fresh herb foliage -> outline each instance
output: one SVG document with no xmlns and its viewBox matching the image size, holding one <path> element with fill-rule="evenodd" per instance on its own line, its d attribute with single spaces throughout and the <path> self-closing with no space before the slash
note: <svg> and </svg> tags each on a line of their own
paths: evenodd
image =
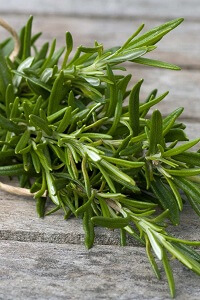
<svg viewBox="0 0 200 300">
<path fill-rule="evenodd" d="M 182 194 L 184 193 L 196 213 L 200 215 L 200 153 L 191 152 L 190 148 L 199 142 L 200 140 L 188 141 L 182 123 L 177 123 L 177 119 L 184 109 L 179 108 L 164 118 L 158 110 L 154 111 L 151 118 L 147 116 L 149 109 L 164 99 L 168 92 L 156 97 L 157 90 L 153 90 L 145 102 L 140 102 L 140 90 L 144 80 L 139 81 L 129 92 L 127 88 L 132 75 L 116 74 L 115 70 L 126 70 L 120 66 L 126 61 L 168 69 L 179 70 L 178 66 L 163 62 L 142 57 L 147 53 L 155 49 L 157 43 L 169 32 L 181 23 L 183 19 L 172 20 L 141 35 L 143 25 L 120 47 L 104 50 L 103 45 L 97 42 L 90 48 L 80 46 L 73 56 L 73 39 L 70 33 L 66 32 L 66 47 L 56 50 L 56 41 L 54 40 L 49 50 L 47 42 L 38 50 L 35 43 L 41 34 L 32 36 L 31 32 L 32 16 L 20 33 L 21 45 L 17 55 L 13 61 L 9 60 L 10 50 L 4 40 L 0 45 L 0 175 L 17 176 L 22 187 L 30 190 L 36 200 L 36 206 L 39 217 L 43 217 L 59 210 L 63 210 L 65 219 L 72 215 L 82 217 L 85 234 L 85 244 L 88 249 L 94 244 L 94 225 L 110 228 L 120 228 L 121 245 L 125 245 L 127 233 L 146 246 L 147 255 L 157 277 L 160 278 L 160 272 L 156 262 L 156 258 L 162 262 L 168 280 L 171 296 L 176 295 L 173 274 L 170 264 L 170 256 L 175 257 L 187 267 L 200 275 L 199 254 L 190 247 L 200 245 L 200 242 L 179 239 L 167 234 L 164 221 L 168 219 L 175 225 L 179 224 L 180 212 L 183 207 Z M 50 211 L 46 210 L 46 197 L 52 200 L 55 207 Z M 157 207 L 165 210 L 159 215 Z M 180 141 L 187 141 L 180 145 L 176 145 Z M 63 53 L 64 58 L 59 61 Z"/>
</svg>

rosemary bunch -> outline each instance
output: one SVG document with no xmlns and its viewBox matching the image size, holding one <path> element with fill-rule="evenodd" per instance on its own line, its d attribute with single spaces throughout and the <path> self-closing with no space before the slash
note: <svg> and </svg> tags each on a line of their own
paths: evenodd
<svg viewBox="0 0 200 300">
<path fill-rule="evenodd" d="M 110 228 L 119 228 L 121 237 L 121 245 L 126 245 L 126 236 L 129 234 L 146 246 L 146 252 L 156 276 L 161 278 L 156 260 L 162 261 L 167 277 L 172 297 L 176 294 L 172 270 L 169 261 L 171 256 L 176 258 L 195 273 L 200 274 L 200 255 L 191 247 L 200 245 L 197 241 L 182 240 L 167 234 L 165 227 L 167 218 L 174 225 L 178 225 L 185 197 L 199 216 L 200 214 L 200 153 L 190 150 L 200 139 L 189 141 L 184 131 L 185 125 L 177 120 L 184 108 L 179 108 L 163 118 L 159 110 L 155 110 L 149 119 L 148 114 L 151 107 L 163 100 L 167 94 L 157 95 L 157 90 L 153 90 L 144 102 L 140 102 L 140 89 L 144 80 L 137 82 L 130 91 L 128 87 L 132 75 L 116 74 L 115 70 L 127 70 L 121 64 L 127 61 L 157 67 L 176 70 L 181 68 L 171 64 L 142 57 L 147 53 L 154 50 L 158 41 L 184 20 L 178 19 L 171 21 L 142 34 L 143 25 L 120 47 L 104 50 L 103 45 L 95 42 L 94 47 L 79 47 L 72 56 L 73 42 L 71 34 L 66 32 L 66 46 L 56 51 L 56 39 L 50 46 L 47 42 L 38 50 L 35 44 L 41 33 L 31 36 L 32 16 L 20 32 L 19 47 L 14 46 L 11 38 L 0 43 L 0 175 L 17 176 L 21 186 L 17 191 L 33 195 L 36 200 L 37 212 L 41 218 L 60 209 L 64 210 L 64 216 L 66 220 L 72 215 L 82 218 L 85 232 L 85 246 L 90 249 L 94 241 L 94 225 Z M 46 198 L 51 199 L 55 207 L 51 211 L 46 211 Z M 12 187 L 0 185 L 10 191 Z M 63 60 L 58 61 L 63 54 Z"/>
</svg>

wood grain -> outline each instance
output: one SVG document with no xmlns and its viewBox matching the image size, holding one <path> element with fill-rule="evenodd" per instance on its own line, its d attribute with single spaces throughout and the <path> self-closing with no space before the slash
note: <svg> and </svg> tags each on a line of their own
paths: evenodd
<svg viewBox="0 0 200 300">
<path fill-rule="evenodd" d="M 80 245 L 65 245 L 38 243 L 24 243 L 8 241 L 0 241 L 0 263 L 1 267 L 0 274 L 1 278 L 0 285 L 0 298 L 6 300 L 16 299 L 25 300 L 29 299 L 36 300 L 74 299 L 93 300 L 107 299 L 160 300 L 170 300 L 168 289 L 163 270 L 161 271 L 162 281 L 157 280 L 153 273 L 146 257 L 145 250 L 140 248 L 108 246 L 96 246 L 89 251 Z M 197 275 L 187 270 L 179 263 L 174 260 L 171 263 L 174 270 L 174 275 L 177 287 L 176 300 L 195 300 L 199 299 L 200 288 L 199 288 Z"/>
<path fill-rule="evenodd" d="M 8 13 L 12 12 L 16 13 L 41 14 L 54 14 L 72 16 L 70 15 L 91 17 L 116 18 L 129 18 L 133 19 L 137 18 L 156 19 L 164 19 L 182 17 L 189 19 L 199 19 L 200 13 L 199 0 L 181 0 L 177 1 L 171 0 L 166 1 L 152 0 L 151 1 L 145 0 L 125 0 L 121 1 L 115 0 L 85 0 L 84 4 L 79 0 L 61 0 L 57 1 L 51 0 L 42 0 L 44 1 L 36 0 L 29 1 L 19 0 L 9 0 L 9 5 L 7 1 L 2 1 L 1 6 L 1 13 Z"/>
<path fill-rule="evenodd" d="M 144 78 L 144 82 L 141 89 L 141 99 L 144 99 L 153 88 L 158 88 L 158 93 L 160 94 L 166 91 L 169 91 L 169 93 L 164 100 L 154 107 L 156 107 L 161 110 L 162 114 L 165 115 L 169 113 L 178 107 L 184 107 L 184 111 L 181 118 L 187 118 L 194 119 L 198 124 L 200 121 L 200 75 L 199 71 L 191 71 L 187 70 L 175 71 L 152 68 L 152 67 L 145 68 L 139 67 L 134 64 L 129 64 L 127 67 L 127 72 L 132 74 L 132 78 L 131 83 L 133 84 L 142 78 Z"/>
<path fill-rule="evenodd" d="M 31 198 L 27 199 L 28 198 L 13 195 L 0 191 L 0 207 L 2 212 L 0 215 L 0 240 L 12 240 L 26 242 L 37 242 L 56 243 L 61 244 L 65 243 L 76 244 L 84 244 L 84 232 L 82 228 L 82 221 L 73 217 L 66 221 L 65 222 L 63 212 L 60 211 L 43 219 L 39 219 L 36 213 L 35 204 L 35 200 Z M 186 205 L 181 217 L 181 224 L 176 228 L 169 226 L 169 231 L 178 237 L 188 239 L 196 240 L 200 239 L 200 233 L 198 230 L 200 223 L 199 219 L 188 205 Z M 112 231 L 104 228 L 97 227 L 95 230 L 96 233 L 95 244 L 103 245 L 119 245 L 119 231 L 117 230 Z M 128 245 L 132 245 L 139 246 L 138 242 L 131 238 L 128 241 Z M 11 184 L 13 183 L 6 180 L 7 183 Z"/>
</svg>

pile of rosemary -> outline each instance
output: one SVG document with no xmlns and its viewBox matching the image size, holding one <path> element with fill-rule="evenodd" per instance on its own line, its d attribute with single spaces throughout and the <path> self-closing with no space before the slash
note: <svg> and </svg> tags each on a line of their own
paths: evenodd
<svg viewBox="0 0 200 300">
<path fill-rule="evenodd" d="M 185 125 L 177 120 L 184 108 L 178 108 L 164 118 L 157 109 L 148 118 L 149 109 L 164 99 L 168 93 L 157 95 L 157 90 L 153 90 L 145 101 L 140 102 L 140 89 L 144 80 L 137 82 L 130 91 L 128 87 L 132 75 L 124 75 L 125 67 L 120 65 L 126 61 L 168 69 L 179 70 L 175 65 L 142 57 L 147 53 L 156 49 L 155 45 L 165 35 L 181 23 L 182 19 L 173 20 L 142 34 L 143 25 L 120 47 L 104 50 L 103 45 L 95 41 L 94 46 L 89 48 L 80 46 L 73 56 L 69 59 L 73 46 L 73 40 L 70 33 L 66 32 L 66 46 L 56 51 L 56 40 L 49 46 L 47 42 L 38 50 L 35 44 L 41 33 L 31 36 L 32 16 L 22 29 L 18 40 L 17 34 L 8 26 L 14 37 L 15 43 L 11 37 L 0 43 L 0 175 L 17 176 L 24 193 L 29 190 L 36 200 L 37 213 L 42 217 L 62 209 L 66 220 L 72 215 L 82 218 L 85 232 L 85 246 L 90 249 L 94 241 L 94 226 L 120 229 L 121 245 L 126 245 L 126 236 L 130 235 L 146 247 L 146 252 L 154 272 L 159 279 L 160 273 L 156 262 L 157 258 L 162 262 L 168 281 L 172 298 L 175 294 L 175 287 L 172 270 L 169 261 L 171 257 L 176 258 L 188 268 L 200 275 L 200 255 L 191 247 L 200 245 L 200 242 L 183 240 L 168 235 L 165 228 L 168 222 L 178 226 L 180 214 L 186 200 L 200 216 L 200 152 L 189 151 L 200 139 L 189 141 L 184 132 Z M 46 212 L 46 198 L 51 199 L 55 207 Z M 63 53 L 62 63 L 58 62 Z"/>
</svg>

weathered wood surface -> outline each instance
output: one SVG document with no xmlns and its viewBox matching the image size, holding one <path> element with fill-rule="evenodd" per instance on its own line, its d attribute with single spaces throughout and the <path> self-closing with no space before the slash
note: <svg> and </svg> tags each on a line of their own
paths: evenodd
<svg viewBox="0 0 200 300">
<path fill-rule="evenodd" d="M 44 219 L 38 219 L 35 210 L 35 203 L 33 199 L 17 197 L 1 192 L 0 197 L 0 300 L 13 299 L 150 299 L 163 300 L 168 298 L 168 289 L 165 281 L 157 281 L 151 271 L 144 253 L 144 249 L 138 246 L 133 240 L 129 239 L 129 247 L 121 248 L 115 244 L 119 244 L 119 234 L 117 230 L 112 231 L 96 228 L 96 246 L 88 252 L 82 245 L 84 238 L 80 220 L 72 218 L 64 222 L 61 211 Z M 57 1 L 51 0 L 38 1 L 11 0 L 0 2 L 0 15 L 17 30 L 24 24 L 31 13 L 34 17 L 33 32 L 44 31 L 39 47 L 45 40 L 51 42 L 53 38 L 57 38 L 57 47 L 62 46 L 65 42 L 64 32 L 68 30 L 73 34 L 75 48 L 81 44 L 91 46 L 96 39 L 104 44 L 105 48 L 123 43 L 143 21 L 146 25 L 146 30 L 158 25 L 173 18 L 184 17 L 186 21 L 161 41 L 156 52 L 147 56 L 167 61 L 182 66 L 182 71 L 177 72 L 127 64 L 127 71 L 133 74 L 132 84 L 141 78 L 145 79 L 141 92 L 142 100 L 153 88 L 158 88 L 159 93 L 171 90 L 166 100 L 157 106 L 161 111 L 165 115 L 180 106 L 186 107 L 182 118 L 186 122 L 189 138 L 195 138 L 200 135 L 200 18 L 200 7 L 199 0 L 172 0 L 166 1 L 152 0 L 125 0 L 121 1 L 115 0 L 61 0 Z M 172 261 L 175 271 L 175 278 L 177 285 L 177 300 L 195 300 L 200 299 L 199 278 L 174 261 Z M 176 228 L 169 227 L 169 231 L 179 237 L 196 240 L 200 240 L 199 220 L 187 205 L 182 214 L 181 225 Z M 0 28 L 0 38 L 9 36 L 4 29 Z M 200 145 L 196 145 L 195 149 L 199 149 Z"/>
<path fill-rule="evenodd" d="M 100 17 L 104 18 L 111 17 L 122 19 L 123 18 L 127 19 L 127 17 L 132 18 L 158 19 L 162 19 L 184 17 L 190 20 L 197 19 L 199 22 L 200 11 L 199 0 L 193 0 L 189 1 L 185 0 L 175 0 L 162 1 L 162 3 L 158 0 L 125 0 L 121 1 L 117 0 L 103 0 L 99 1 L 95 0 L 85 0 L 84 3 L 79 0 L 61 0 L 57 1 L 51 0 L 42 0 L 44 1 L 36 0 L 29 1 L 19 0 L 10 0 L 8 1 L 2 1 L 1 8 L 2 13 L 8 13 L 13 12 L 18 13 L 51 14 L 55 15 L 56 14 L 70 16 L 70 15 L 90 17 Z"/>
<path fill-rule="evenodd" d="M 90 300 L 99 299 L 118 299 L 125 300 L 130 299 L 145 300 L 169 300 L 168 289 L 163 271 L 161 272 L 162 280 L 158 281 L 153 274 L 146 257 L 144 249 L 133 247 L 100 246 L 96 246 L 89 251 L 80 245 L 61 245 L 55 244 L 33 243 L 9 241 L 0 241 L 0 272 L 1 276 L 0 287 L 0 299 L 5 300 L 11 300 L 15 299 L 25 300 L 30 299 L 34 300 L 77 299 Z M 195 274 L 187 270 L 176 261 L 172 261 L 177 289 L 177 296 L 176 300 L 199 300 L 200 290 Z"/>
<path fill-rule="evenodd" d="M 35 241 L 36 242 L 59 243 L 84 244 L 84 232 L 82 228 L 82 223 L 80 219 L 70 218 L 68 221 L 64 220 L 63 212 L 60 211 L 43 219 L 39 219 L 36 214 L 35 203 L 35 199 L 17 196 L 0 191 L 0 205 L 2 208 L 3 213 L 0 214 L 0 240 L 11 240 L 27 242 Z M 173 234 L 180 238 L 195 240 L 200 240 L 199 224 L 200 225 L 199 219 L 195 213 L 192 210 L 190 206 L 185 205 L 182 215 L 180 225 L 175 228 L 169 225 L 168 230 Z M 96 233 L 95 244 L 114 245 L 119 245 L 119 232 L 116 228 L 114 231 L 102 228 L 95 228 Z M 135 240 L 130 238 L 128 244 L 131 245 L 140 246 Z M 9 181 L 5 181 L 9 184 L 13 183 Z"/>
</svg>

